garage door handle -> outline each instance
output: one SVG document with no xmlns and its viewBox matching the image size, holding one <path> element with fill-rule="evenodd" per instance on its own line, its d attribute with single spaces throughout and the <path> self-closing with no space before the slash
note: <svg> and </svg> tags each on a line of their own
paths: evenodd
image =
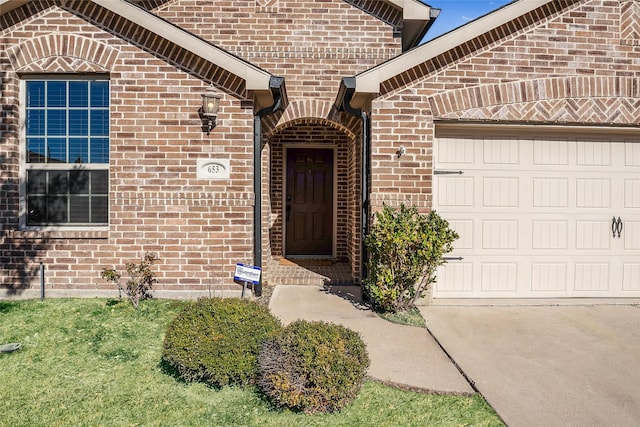
<svg viewBox="0 0 640 427">
<path fill-rule="evenodd" d="M 461 175 L 465 172 L 461 171 L 457 171 L 443 170 L 434 170 L 434 175 L 451 175 L 456 174 Z"/>
<path fill-rule="evenodd" d="M 442 257 L 442 260 L 449 261 L 454 260 L 461 261 L 465 258 L 461 257 Z"/>
<path fill-rule="evenodd" d="M 615 238 L 621 238 L 621 234 L 623 229 L 623 223 L 620 216 L 616 220 L 615 216 L 612 219 L 612 237 Z"/>
</svg>

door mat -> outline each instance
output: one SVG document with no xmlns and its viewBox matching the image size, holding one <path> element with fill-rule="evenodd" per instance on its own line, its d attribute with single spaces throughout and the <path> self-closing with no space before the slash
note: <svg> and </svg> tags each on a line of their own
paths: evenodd
<svg viewBox="0 0 640 427">
<path fill-rule="evenodd" d="M 315 267 L 327 267 L 332 266 L 334 262 L 328 259 L 286 259 L 284 258 L 279 261 L 279 265 L 290 266 Z"/>
</svg>

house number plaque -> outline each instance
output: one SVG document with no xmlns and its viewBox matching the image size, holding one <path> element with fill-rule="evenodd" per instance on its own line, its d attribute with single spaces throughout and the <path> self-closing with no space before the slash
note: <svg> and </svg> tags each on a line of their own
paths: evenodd
<svg viewBox="0 0 640 427">
<path fill-rule="evenodd" d="M 230 178 L 230 163 L 229 159 L 197 159 L 197 179 L 225 180 Z"/>
</svg>

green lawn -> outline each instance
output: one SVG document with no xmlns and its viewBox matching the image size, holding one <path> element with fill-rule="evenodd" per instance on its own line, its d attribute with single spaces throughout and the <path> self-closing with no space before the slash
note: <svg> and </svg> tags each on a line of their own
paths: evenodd
<svg viewBox="0 0 640 427">
<path fill-rule="evenodd" d="M 0 301 L 0 344 L 22 342 L 22 350 L 14 353 L 0 354 L 0 426 L 283 426 L 493 426 L 502 425 L 492 409 L 479 397 L 436 396 L 409 392 L 388 387 L 368 381 L 355 403 L 338 414 L 310 416 L 272 409 L 251 390 L 228 388 L 217 391 L 198 384 L 186 385 L 163 373 L 159 363 L 164 329 L 185 303 L 172 301 L 154 300 L 143 302 L 138 312 L 126 302 L 117 303 L 101 299 L 51 299 L 43 301 Z"/>
</svg>

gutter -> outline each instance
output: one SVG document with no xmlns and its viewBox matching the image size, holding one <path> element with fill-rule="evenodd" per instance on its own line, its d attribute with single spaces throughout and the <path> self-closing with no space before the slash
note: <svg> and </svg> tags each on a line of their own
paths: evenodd
<svg viewBox="0 0 640 427">
<path fill-rule="evenodd" d="M 369 115 L 360 108 L 354 108 L 351 103 L 356 92 L 356 77 L 344 77 L 342 81 L 336 102 L 336 106 L 339 111 L 343 111 L 360 119 L 362 123 L 361 172 L 361 278 L 361 282 L 368 277 L 368 272 L 366 267 L 366 263 L 368 258 L 368 252 L 365 243 L 365 237 L 369 234 L 370 228 L 369 220 L 370 216 L 370 197 L 371 153 L 370 120 Z"/>
<path fill-rule="evenodd" d="M 284 83 L 284 77 L 270 76 L 269 87 L 273 97 L 273 104 L 261 109 L 255 114 L 254 119 L 253 154 L 254 172 L 253 176 L 254 204 L 253 220 L 254 226 L 254 252 L 253 256 L 254 266 L 262 268 L 262 170 L 262 164 L 261 160 L 262 146 L 262 118 L 272 114 L 281 109 L 286 108 L 287 101 Z M 261 297 L 262 291 L 262 274 L 259 282 L 254 288 L 254 294 Z"/>
</svg>

